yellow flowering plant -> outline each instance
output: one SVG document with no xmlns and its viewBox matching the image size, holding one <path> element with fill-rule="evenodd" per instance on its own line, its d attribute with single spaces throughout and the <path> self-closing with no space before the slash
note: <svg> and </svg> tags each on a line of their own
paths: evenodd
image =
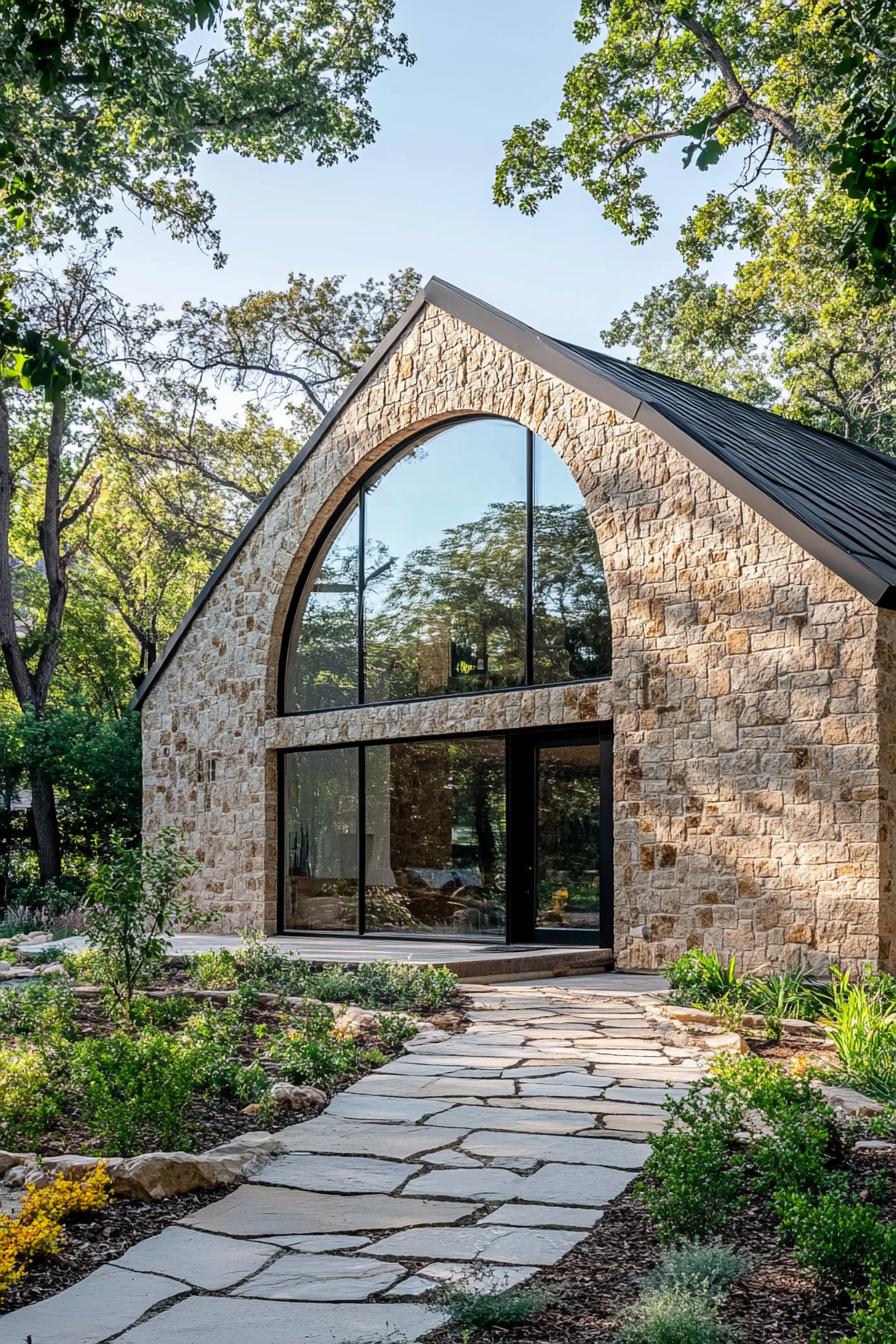
<svg viewBox="0 0 896 1344">
<path fill-rule="evenodd" d="M 31 1262 L 39 1256 L 57 1254 L 64 1244 L 65 1237 L 62 1225 L 66 1217 L 76 1213 L 91 1212 L 101 1209 L 110 1199 L 110 1180 L 105 1164 L 101 1162 L 85 1176 L 71 1177 L 60 1171 L 49 1185 L 39 1189 L 29 1184 L 24 1204 L 17 1215 L 0 1215 L 0 1297 L 25 1276 Z"/>
</svg>

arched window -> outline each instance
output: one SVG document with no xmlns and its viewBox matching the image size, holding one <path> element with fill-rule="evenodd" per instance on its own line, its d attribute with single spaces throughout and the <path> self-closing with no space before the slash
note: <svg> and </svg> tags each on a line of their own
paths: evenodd
<svg viewBox="0 0 896 1344">
<path fill-rule="evenodd" d="M 599 677 L 610 672 L 610 623 L 605 578 L 597 541 L 581 495 L 568 468 L 543 440 L 512 421 L 481 417 L 434 431 L 396 453 L 357 489 L 325 538 L 303 579 L 284 648 L 282 706 L 284 713 Z"/>
</svg>

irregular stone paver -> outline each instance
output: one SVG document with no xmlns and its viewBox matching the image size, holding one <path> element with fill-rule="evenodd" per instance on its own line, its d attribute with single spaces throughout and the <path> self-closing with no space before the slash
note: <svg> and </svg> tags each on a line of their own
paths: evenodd
<svg viewBox="0 0 896 1344">
<path fill-rule="evenodd" d="M 396 1233 L 377 1242 L 373 1248 L 377 1255 L 413 1258 L 427 1258 L 469 1261 L 480 1260 L 488 1262 L 518 1265 L 553 1265 L 584 1237 L 585 1233 L 562 1229 L 520 1228 L 480 1224 L 461 1228 L 423 1227 Z"/>
<path fill-rule="evenodd" d="M 307 1154 L 291 1154 L 276 1158 L 253 1173 L 249 1178 L 253 1182 L 290 1187 L 315 1192 L 332 1192 L 346 1194 L 391 1193 L 422 1169 L 419 1163 L 410 1164 L 365 1157 Z"/>
<path fill-rule="evenodd" d="M 123 1344 L 219 1344 L 382 1344 L 412 1344 L 441 1324 L 442 1313 L 419 1304 L 301 1304 L 240 1298 L 194 1296 L 120 1336 Z M 74 1337 L 59 1336 L 59 1344 L 70 1344 Z M 33 1344 L 49 1344 L 42 1338 L 36 1338 Z"/>
<path fill-rule="evenodd" d="M 280 1152 L 242 1185 L 58 1296 L 0 1319 L 0 1344 L 105 1344 L 344 1344 L 410 1344 L 440 1325 L 445 1313 L 435 1308 L 439 1282 L 494 1293 L 555 1263 L 593 1229 L 599 1239 L 602 1208 L 631 1182 L 650 1150 L 642 1140 L 666 1122 L 661 1103 L 701 1075 L 701 1058 L 688 1048 L 670 1046 L 631 999 L 640 991 L 629 977 L 593 976 L 553 983 L 477 989 L 474 1028 L 461 1037 L 428 1030 L 413 1041 L 411 1053 L 381 1068 L 336 1098 L 323 1115 L 279 1131 Z M 430 1306 L 399 1300 L 436 1294 Z"/>
<path fill-rule="evenodd" d="M 546 1163 L 538 1171 L 524 1179 L 517 1192 L 520 1198 L 532 1202 L 569 1205 L 580 1205 L 592 1208 L 607 1204 L 622 1192 L 632 1180 L 632 1173 L 608 1167 Z"/>
<path fill-rule="evenodd" d="M 368 1095 L 346 1092 L 337 1096 L 326 1109 L 326 1115 L 358 1119 L 364 1121 L 392 1121 L 414 1123 L 444 1109 L 452 1103 L 445 1099 L 423 1099 Z"/>
<path fill-rule="evenodd" d="M 342 1121 L 329 1117 L 320 1116 L 304 1123 L 291 1126 L 277 1133 L 278 1141 L 289 1151 L 319 1153 L 368 1155 L 401 1159 L 413 1157 L 457 1142 L 457 1130 L 440 1128 L 433 1125 L 420 1126 Z"/>
<path fill-rule="evenodd" d="M 468 1199 L 486 1202 L 511 1199 L 520 1193 L 521 1177 L 512 1171 L 493 1167 L 484 1167 L 477 1170 L 454 1169 L 432 1171 L 411 1181 L 403 1190 L 404 1196 L 435 1196 L 448 1199 Z"/>
<path fill-rule="evenodd" d="M 481 1221 L 482 1224 L 495 1223 L 505 1226 L 591 1228 L 604 1216 L 601 1210 L 555 1206 L 549 1207 L 539 1204 L 512 1203 L 503 1205 L 485 1216 Z"/>
<path fill-rule="evenodd" d="M 480 1157 L 498 1158 L 510 1155 L 533 1157 L 545 1162 L 574 1163 L 614 1167 L 637 1171 L 650 1154 L 649 1145 L 618 1140 L 603 1139 L 597 1130 L 593 1139 L 564 1136 L 518 1135 L 508 1131 L 485 1132 L 469 1134 L 462 1141 L 463 1149 Z"/>
<path fill-rule="evenodd" d="M 360 1195 L 346 1196 L 296 1191 L 290 1188 L 250 1184 L 240 1187 L 222 1199 L 187 1216 L 182 1222 L 196 1228 L 240 1237 L 313 1233 L 331 1233 L 380 1230 L 436 1222 L 452 1223 L 477 1212 L 476 1204 L 427 1200 L 407 1200 L 385 1195 Z"/>
<path fill-rule="evenodd" d="M 483 1165 L 481 1162 L 467 1153 L 451 1149 L 446 1149 L 426 1154 L 426 1161 L 428 1165 L 443 1167 L 464 1168 L 479 1167 Z"/>
<path fill-rule="evenodd" d="M 133 1325 L 151 1308 L 186 1291 L 185 1285 L 170 1278 L 138 1273 L 112 1266 L 103 1266 L 73 1286 L 51 1297 L 0 1317 L 0 1344 L 25 1344 L 29 1337 L 33 1344 L 97 1344 Z"/>
<path fill-rule="evenodd" d="M 327 1252 L 349 1249 L 355 1249 L 369 1244 L 370 1238 L 356 1235 L 312 1235 L 275 1236 L 265 1239 L 265 1244 L 272 1244 L 308 1253 Z"/>
<path fill-rule="evenodd" d="M 450 1110 L 440 1112 L 437 1121 L 441 1128 L 456 1127 L 466 1129 L 493 1127 L 511 1129 L 516 1132 L 561 1133 L 575 1133 L 594 1127 L 587 1114 L 562 1110 L 550 1111 L 517 1106 L 491 1108 L 484 1106 L 458 1105 Z"/>
<path fill-rule="evenodd" d="M 274 1245 L 214 1235 L 174 1226 L 133 1246 L 113 1264 L 127 1269 L 166 1274 L 203 1289 L 217 1291 L 230 1287 L 258 1272 L 278 1253 Z"/>
<path fill-rule="evenodd" d="M 373 1259 L 327 1254 L 288 1254 L 278 1259 L 236 1290 L 236 1296 L 282 1300 L 323 1302 L 361 1301 L 390 1288 L 403 1273 L 402 1267 Z"/>
<path fill-rule="evenodd" d="M 430 1292 L 440 1283 L 448 1283 L 459 1289 L 484 1293 L 497 1293 L 518 1285 L 532 1277 L 539 1271 L 537 1266 L 472 1265 L 468 1262 L 437 1262 L 425 1266 L 416 1274 L 404 1280 L 386 1293 L 386 1297 L 419 1297 Z"/>
</svg>

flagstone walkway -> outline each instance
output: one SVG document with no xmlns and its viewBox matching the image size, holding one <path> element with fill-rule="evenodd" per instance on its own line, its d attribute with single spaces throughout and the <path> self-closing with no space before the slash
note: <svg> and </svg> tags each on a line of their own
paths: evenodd
<svg viewBox="0 0 896 1344">
<path fill-rule="evenodd" d="M 606 1206 L 631 1182 L 650 1151 L 645 1140 L 663 1124 L 662 1101 L 701 1074 L 695 1051 L 667 1045 L 639 1008 L 636 993 L 613 991 L 614 976 L 602 975 L 555 982 L 476 988 L 471 1028 L 461 1037 L 428 1030 L 410 1043 L 409 1051 L 337 1096 L 322 1115 L 278 1132 L 284 1150 L 236 1189 L 50 1299 L 0 1317 L 0 1344 L 131 1344 L 299 1344 L 378 1344 L 417 1341 L 444 1319 L 432 1290 L 447 1281 L 492 1291 L 520 1283 L 560 1259 L 598 1223 Z"/>
</svg>

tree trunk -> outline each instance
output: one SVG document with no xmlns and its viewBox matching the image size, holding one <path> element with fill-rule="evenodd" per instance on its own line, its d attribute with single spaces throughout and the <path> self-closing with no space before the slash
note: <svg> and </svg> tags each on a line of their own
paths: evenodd
<svg viewBox="0 0 896 1344">
<path fill-rule="evenodd" d="M 44 772 L 37 767 L 32 767 L 30 777 L 35 846 L 39 867 L 40 883 L 57 882 L 61 875 L 61 845 L 54 789 Z"/>
</svg>

